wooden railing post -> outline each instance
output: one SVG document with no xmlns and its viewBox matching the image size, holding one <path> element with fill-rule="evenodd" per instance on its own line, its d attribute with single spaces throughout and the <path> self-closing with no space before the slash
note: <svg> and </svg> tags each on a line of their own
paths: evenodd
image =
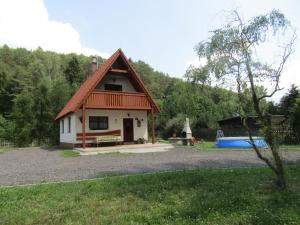
<svg viewBox="0 0 300 225">
<path fill-rule="evenodd" d="M 147 98 L 145 94 L 141 93 L 131 93 L 119 92 L 99 91 L 95 91 L 88 97 L 86 103 L 85 107 L 88 108 L 111 108 L 130 109 L 143 109 L 150 110 L 151 108 L 150 102 Z"/>
<path fill-rule="evenodd" d="M 85 150 L 86 144 L 86 133 L 85 129 L 86 121 L 86 109 L 85 102 L 82 107 L 82 146 Z"/>
<path fill-rule="evenodd" d="M 151 117 L 152 131 L 152 144 L 155 144 L 155 124 L 154 109 L 152 105 L 151 110 Z"/>
</svg>

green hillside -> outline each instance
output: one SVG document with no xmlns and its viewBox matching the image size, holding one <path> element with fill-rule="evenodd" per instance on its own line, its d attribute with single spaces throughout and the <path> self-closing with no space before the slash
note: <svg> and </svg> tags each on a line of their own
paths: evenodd
<svg viewBox="0 0 300 225">
<path fill-rule="evenodd" d="M 9 141 L 19 146 L 27 146 L 32 143 L 39 144 L 58 144 L 58 124 L 54 123 L 54 118 L 68 100 L 90 73 L 90 67 L 91 57 L 74 54 L 60 54 L 39 49 L 32 51 L 21 48 L 13 49 L 3 45 L 0 49 L 0 139 Z M 165 138 L 176 132 L 180 132 L 182 122 L 187 115 L 191 120 L 194 133 L 216 128 L 216 121 L 221 118 L 231 116 L 238 112 L 236 95 L 228 90 L 190 83 L 155 70 L 149 65 L 143 61 L 131 62 L 134 67 L 161 108 L 161 113 L 156 120 L 156 127 L 158 135 Z M 100 64 L 105 60 L 100 57 L 99 58 Z"/>
</svg>

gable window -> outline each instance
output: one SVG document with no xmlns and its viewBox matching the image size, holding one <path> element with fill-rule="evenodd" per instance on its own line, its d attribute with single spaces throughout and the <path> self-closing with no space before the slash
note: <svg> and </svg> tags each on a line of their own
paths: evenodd
<svg viewBox="0 0 300 225">
<path fill-rule="evenodd" d="M 71 133 L 71 117 L 68 117 L 68 133 Z"/>
<path fill-rule="evenodd" d="M 122 91 L 122 85 L 114 84 L 104 84 L 104 88 L 105 90 L 116 91 Z"/>
<path fill-rule="evenodd" d="M 108 117 L 98 116 L 90 116 L 89 119 L 89 129 L 92 130 L 103 130 L 108 129 Z"/>
<path fill-rule="evenodd" d="M 61 132 L 64 133 L 64 120 L 65 119 L 61 120 Z"/>
</svg>

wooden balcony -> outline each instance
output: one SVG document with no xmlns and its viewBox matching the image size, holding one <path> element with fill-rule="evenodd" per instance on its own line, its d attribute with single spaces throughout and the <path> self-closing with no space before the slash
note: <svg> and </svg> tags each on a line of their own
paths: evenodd
<svg viewBox="0 0 300 225">
<path fill-rule="evenodd" d="M 148 100 L 145 94 L 141 93 L 116 92 L 108 91 L 95 91 L 90 94 L 90 95 L 87 100 L 86 108 L 105 109 L 133 109 L 150 110 L 151 108 L 150 102 Z"/>
</svg>

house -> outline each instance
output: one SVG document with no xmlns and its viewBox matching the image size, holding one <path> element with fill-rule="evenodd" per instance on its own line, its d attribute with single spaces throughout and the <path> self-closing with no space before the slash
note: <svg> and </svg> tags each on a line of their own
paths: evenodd
<svg viewBox="0 0 300 225">
<path fill-rule="evenodd" d="M 119 49 L 97 69 L 97 62 L 93 59 L 92 66 L 93 74 L 86 80 L 58 114 L 55 120 L 60 123 L 60 142 L 61 146 L 68 147 L 81 146 L 85 148 L 92 145 L 96 142 L 109 142 L 132 143 L 142 139 L 148 140 L 148 114 L 151 114 L 152 143 L 155 143 L 155 136 L 154 123 L 155 113 L 159 113 L 160 109 L 156 104 L 142 81 L 131 65 L 121 49 Z"/>
</svg>

